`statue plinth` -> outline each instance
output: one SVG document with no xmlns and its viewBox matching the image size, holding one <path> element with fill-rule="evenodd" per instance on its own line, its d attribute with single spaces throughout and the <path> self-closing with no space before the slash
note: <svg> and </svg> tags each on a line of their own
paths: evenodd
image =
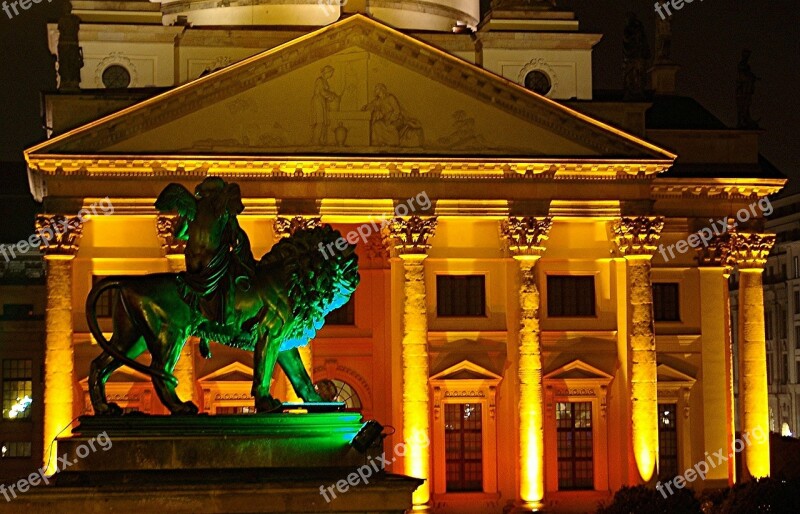
<svg viewBox="0 0 800 514">
<path fill-rule="evenodd" d="M 118 417 L 83 416 L 71 436 L 57 439 L 57 450 L 61 466 L 65 461 L 73 464 L 51 477 L 48 484 L 32 488 L 11 503 L 0 502 L 0 512 L 44 512 L 56 504 L 60 513 L 70 514 L 94 513 L 101 502 L 104 512 L 158 512 L 208 514 L 247 512 L 282 513 L 362 512 L 401 513 L 412 506 L 411 494 L 423 481 L 419 479 L 390 474 L 380 468 L 383 443 L 379 436 L 363 454 L 350 444 L 365 425 L 359 413 L 347 412 L 207 416 L 163 416 L 129 415 Z M 359 468 L 366 479 L 361 478 L 344 493 L 336 489 L 336 484 L 358 474 Z M 327 501 L 320 491 L 321 486 L 333 486 L 334 498 L 328 490 Z"/>
</svg>

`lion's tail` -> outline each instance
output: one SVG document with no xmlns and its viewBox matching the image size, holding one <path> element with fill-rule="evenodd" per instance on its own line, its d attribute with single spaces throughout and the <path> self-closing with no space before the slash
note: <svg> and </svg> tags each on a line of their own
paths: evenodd
<svg viewBox="0 0 800 514">
<path fill-rule="evenodd" d="M 106 340 L 99 325 L 96 313 L 96 305 L 99 298 L 104 292 L 110 289 L 121 289 L 122 285 L 119 279 L 112 277 L 108 277 L 97 283 L 91 290 L 86 301 L 86 314 L 88 327 L 92 335 L 102 349 L 116 359 L 131 368 L 146 374 L 150 376 L 159 378 L 170 384 L 174 387 L 178 382 L 174 375 L 165 372 L 161 370 L 157 370 L 129 358 L 117 349 Z M 120 296 L 120 302 L 125 310 L 127 315 L 135 325 L 135 320 L 132 318 L 124 299 Z"/>
</svg>

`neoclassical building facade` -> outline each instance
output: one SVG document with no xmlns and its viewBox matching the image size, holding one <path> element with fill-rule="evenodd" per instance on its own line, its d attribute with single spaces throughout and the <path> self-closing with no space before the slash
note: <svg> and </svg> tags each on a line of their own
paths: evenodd
<svg viewBox="0 0 800 514">
<path fill-rule="evenodd" d="M 80 27 L 85 59 L 80 93 L 48 95 L 46 105 L 53 137 L 25 152 L 32 194 L 46 206 L 38 227 L 76 218 L 44 251 L 47 264 L 46 343 L 44 353 L 44 448 L 74 416 L 92 411 L 85 392 L 89 363 L 100 351 L 86 327 L 84 303 L 92 283 L 101 277 L 181 270 L 183 249 L 172 233 L 173 218 L 156 214 L 153 199 L 171 181 L 191 187 L 210 175 L 240 184 L 246 210 L 238 217 L 258 257 L 298 227 L 328 222 L 357 244 L 362 281 L 350 303 L 335 313 L 303 354 L 315 381 L 330 379 L 348 407 L 395 429 L 385 447 L 407 443 L 390 470 L 427 480 L 413 495 L 418 509 L 456 513 L 549 510 L 563 513 L 592 507 L 621 487 L 675 475 L 719 449 L 730 448 L 735 437 L 733 368 L 739 369 L 741 431 L 768 427 L 762 269 L 775 237 L 764 232 L 761 216 L 700 243 L 696 232 L 781 189 L 785 180 L 759 166 L 757 133 L 710 127 L 702 131 L 647 112 L 682 100 L 667 89 L 643 104 L 592 99 L 590 54 L 600 36 L 582 33 L 572 15 L 547 5 L 523 15 L 495 10 L 478 29 L 472 7 L 438 8 L 435 28 L 415 21 L 417 2 L 374 4 L 373 18 L 357 13 L 316 30 L 206 27 L 199 13 L 194 25 L 146 23 L 133 15 L 111 35 L 99 9 Z M 211 359 L 204 359 L 191 339 L 175 369 L 180 395 L 211 415 L 251 412 L 252 356 L 214 344 Z M 146 377 L 124 367 L 108 382 L 108 395 L 128 410 L 164 414 Z M 733 460 L 711 470 L 694 488 L 721 487 L 742 479 L 769 475 L 769 443 L 754 442 L 743 451 L 743 476 L 737 477 Z M 739 269 L 739 362 L 732 361 L 728 276 Z M 162 2 L 163 17 L 195 16 L 193 2 Z M 169 87 L 164 91 L 90 90 L 113 80 L 125 85 Z M 293 398 L 285 379 L 277 372 L 272 388 L 278 398 Z M 113 205 L 113 212 L 77 216 L 103 200 Z M 441 21 L 477 32 L 444 32 Z M 392 20 L 405 8 L 407 25 Z"/>
</svg>

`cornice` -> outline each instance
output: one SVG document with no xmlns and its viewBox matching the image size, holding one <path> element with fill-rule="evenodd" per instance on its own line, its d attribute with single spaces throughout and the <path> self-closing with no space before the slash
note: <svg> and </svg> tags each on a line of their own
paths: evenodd
<svg viewBox="0 0 800 514">
<path fill-rule="evenodd" d="M 651 183 L 651 191 L 653 199 L 691 199 L 704 198 L 747 199 L 766 196 L 779 192 L 784 186 L 786 179 L 730 178 L 658 178 Z"/>
<path fill-rule="evenodd" d="M 560 159 L 516 160 L 441 158 L 433 161 L 429 158 L 400 160 L 357 158 L 340 158 L 318 159 L 299 156 L 288 159 L 269 157 L 233 157 L 222 159 L 218 157 L 107 156 L 28 155 L 29 170 L 47 176 L 115 177 L 157 177 L 200 178 L 210 175 L 263 179 L 276 178 L 372 178 L 433 176 L 444 179 L 483 178 L 507 179 L 536 178 L 576 180 L 612 180 L 649 178 L 670 168 L 672 161 L 578 160 Z"/>
</svg>

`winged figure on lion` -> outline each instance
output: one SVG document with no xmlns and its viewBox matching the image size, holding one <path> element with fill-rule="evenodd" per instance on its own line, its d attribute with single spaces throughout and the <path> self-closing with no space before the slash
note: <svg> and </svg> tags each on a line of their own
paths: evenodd
<svg viewBox="0 0 800 514">
<path fill-rule="evenodd" d="M 175 236 L 186 241 L 186 272 L 142 275 L 109 277 L 98 282 L 88 294 L 86 310 L 89 329 L 104 351 L 91 364 L 89 386 L 91 401 L 96 415 L 118 415 L 123 412 L 117 404 L 107 402 L 104 383 L 115 370 L 125 365 L 151 376 L 155 390 L 161 401 L 173 414 L 196 414 L 199 408 L 190 401 L 181 401 L 175 391 L 177 380 L 172 374 L 187 338 L 200 337 L 200 353 L 210 358 L 210 341 L 254 352 L 253 394 L 257 412 L 273 412 L 282 404 L 270 395 L 269 385 L 276 362 L 284 371 L 298 396 L 305 402 L 322 401 L 303 365 L 297 348 L 308 343 L 322 326 L 326 315 L 347 302 L 359 282 L 355 245 L 348 245 L 345 251 L 325 256 L 317 249 L 341 238 L 341 234 L 328 225 L 299 231 L 279 242 L 258 261 L 253 257 L 247 235 L 239 226 L 236 216 L 244 210 L 239 186 L 211 176 L 197 186 L 194 195 L 180 184 L 170 184 L 160 194 L 155 205 L 160 212 L 178 212 Z M 112 337 L 107 341 L 97 322 L 96 305 L 99 297 L 109 289 L 112 293 Z M 151 354 L 150 366 L 135 360 L 146 350 Z"/>
</svg>

